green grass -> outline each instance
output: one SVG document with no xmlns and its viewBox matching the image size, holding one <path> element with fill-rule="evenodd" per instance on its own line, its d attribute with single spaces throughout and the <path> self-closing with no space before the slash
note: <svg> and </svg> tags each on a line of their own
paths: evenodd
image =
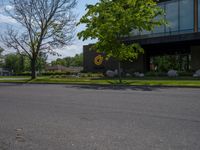
<svg viewBox="0 0 200 150">
<path fill-rule="evenodd" d="M 0 84 L 1 82 L 12 83 L 25 83 L 29 81 L 30 79 L 30 77 L 26 76 L 0 76 Z"/>
<path fill-rule="evenodd" d="M 42 77 L 38 77 L 38 78 L 34 80 L 30 80 L 30 78 L 28 77 L 24 77 L 24 79 L 20 79 L 19 77 L 15 77 L 15 80 L 10 80 L 11 78 L 12 77 L 1 80 L 0 81 L 0 82 L 19 83 L 53 83 L 72 84 L 86 84 L 97 85 L 95 84 L 104 85 L 119 85 L 119 82 L 117 78 L 112 79 L 108 78 L 91 78 L 87 77 L 83 78 L 71 78 L 73 77 L 67 78 L 58 78 Z M 177 86 L 200 87 L 200 80 L 199 78 L 185 77 L 170 78 L 166 77 L 147 77 L 143 78 L 127 78 L 123 79 L 123 81 L 122 85 L 136 85 L 155 86 Z"/>
<path fill-rule="evenodd" d="M 0 80 L 1 79 L 3 78 L 4 79 L 7 78 L 5 79 L 9 78 L 7 79 L 12 78 L 16 79 L 21 78 L 31 78 L 28 76 L 0 76 Z"/>
</svg>

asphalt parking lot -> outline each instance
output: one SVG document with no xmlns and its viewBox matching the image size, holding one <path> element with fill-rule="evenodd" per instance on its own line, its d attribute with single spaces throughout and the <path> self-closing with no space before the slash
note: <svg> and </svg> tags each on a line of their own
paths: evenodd
<svg viewBox="0 0 200 150">
<path fill-rule="evenodd" d="M 196 88 L 136 87 L 122 87 L 63 85 L 14 84 L 0 83 L 0 150 L 200 150 L 200 89 Z"/>
</svg>

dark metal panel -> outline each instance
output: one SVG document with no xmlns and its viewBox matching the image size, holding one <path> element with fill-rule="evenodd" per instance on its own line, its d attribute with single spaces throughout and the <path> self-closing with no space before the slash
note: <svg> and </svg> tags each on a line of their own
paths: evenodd
<svg viewBox="0 0 200 150">
<path fill-rule="evenodd" d="M 198 0 L 194 0 L 194 32 L 198 32 Z"/>
<path fill-rule="evenodd" d="M 175 35 L 166 36 L 156 37 L 141 39 L 134 39 L 134 37 L 128 37 L 123 39 L 124 42 L 128 44 L 131 43 L 136 42 L 141 44 L 142 45 L 160 44 L 164 43 L 168 43 L 183 42 L 193 42 L 191 43 L 198 42 L 199 44 L 200 40 L 200 33 L 198 32 L 196 33 L 191 33 Z"/>
</svg>

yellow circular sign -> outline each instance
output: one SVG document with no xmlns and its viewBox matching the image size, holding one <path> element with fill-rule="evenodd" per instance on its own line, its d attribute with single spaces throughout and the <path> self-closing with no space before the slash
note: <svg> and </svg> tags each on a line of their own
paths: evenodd
<svg viewBox="0 0 200 150">
<path fill-rule="evenodd" d="M 95 65 L 100 66 L 103 62 L 103 56 L 99 55 L 97 55 L 94 59 L 94 61 Z"/>
</svg>

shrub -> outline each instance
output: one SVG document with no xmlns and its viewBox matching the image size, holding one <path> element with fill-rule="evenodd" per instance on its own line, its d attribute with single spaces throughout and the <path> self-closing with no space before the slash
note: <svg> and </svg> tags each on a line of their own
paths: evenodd
<svg viewBox="0 0 200 150">
<path fill-rule="evenodd" d="M 55 75 L 54 78 L 61 78 L 61 76 L 59 75 Z"/>
<path fill-rule="evenodd" d="M 81 70 L 80 73 L 87 73 L 87 71 L 83 70 Z"/>
<path fill-rule="evenodd" d="M 15 73 L 16 76 L 30 76 L 31 74 L 31 72 L 23 72 L 19 73 Z"/>
<path fill-rule="evenodd" d="M 68 75 L 72 74 L 68 71 L 64 72 L 48 72 L 42 73 L 43 76 L 47 76 L 56 75 Z"/>
<path fill-rule="evenodd" d="M 82 77 L 86 77 L 97 78 L 104 77 L 103 73 L 81 73 L 80 76 Z"/>
<path fill-rule="evenodd" d="M 62 75 L 59 77 L 63 78 L 67 78 L 69 76 L 67 75 Z"/>
<path fill-rule="evenodd" d="M 162 77 L 167 76 L 167 74 L 163 72 L 149 72 L 145 74 L 145 76 L 150 77 Z"/>
<path fill-rule="evenodd" d="M 193 76 L 193 72 L 186 72 L 180 71 L 182 72 L 178 72 L 179 76 L 185 77 L 189 77 Z"/>
</svg>

